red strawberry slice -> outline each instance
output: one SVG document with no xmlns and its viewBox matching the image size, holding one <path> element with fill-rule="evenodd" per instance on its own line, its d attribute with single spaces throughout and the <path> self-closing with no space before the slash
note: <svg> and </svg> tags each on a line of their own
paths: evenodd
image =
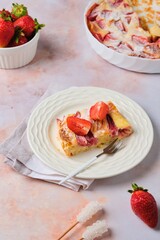
<svg viewBox="0 0 160 240">
<path fill-rule="evenodd" d="M 123 0 L 115 0 L 113 3 L 114 8 L 115 7 L 118 7 L 122 2 L 123 4 Z"/>
<path fill-rule="evenodd" d="M 130 16 L 126 16 L 125 18 L 128 24 L 130 24 L 131 20 L 132 20 Z"/>
<path fill-rule="evenodd" d="M 98 5 L 99 7 L 99 5 L 95 3 L 90 9 L 87 13 L 86 16 L 89 21 L 95 21 L 98 14 L 98 10 L 96 9 Z"/>
<path fill-rule="evenodd" d="M 67 119 L 67 124 L 68 128 L 72 131 L 77 135 L 83 136 L 87 134 L 91 128 L 91 122 L 85 119 L 74 117 L 76 116 L 69 116 Z"/>
<path fill-rule="evenodd" d="M 133 190 L 129 190 L 128 192 L 132 193 L 131 200 L 131 206 L 134 213 L 145 223 L 149 226 L 149 227 L 154 228 L 157 226 L 158 220 L 158 209 L 156 201 L 153 196 L 149 193 L 147 189 L 143 189 L 143 188 L 134 183 L 132 186 Z"/>
<path fill-rule="evenodd" d="M 113 35 L 113 33 L 107 33 L 104 38 L 104 41 L 116 40 L 116 39 Z"/>
<path fill-rule="evenodd" d="M 96 20 L 97 25 L 102 29 L 106 28 L 105 27 L 105 21 L 102 19 L 98 20 Z"/>
<path fill-rule="evenodd" d="M 76 139 L 79 146 L 87 146 L 88 145 L 87 138 L 86 140 L 85 136 L 76 135 Z"/>
<path fill-rule="evenodd" d="M 76 135 L 76 137 L 78 145 L 83 146 L 91 146 L 96 145 L 98 140 L 96 140 L 98 139 L 94 137 L 91 131 L 89 131 L 87 135 L 84 136 L 80 136 Z"/>
<path fill-rule="evenodd" d="M 138 44 L 142 44 L 142 45 L 146 44 L 150 41 L 148 37 L 144 37 L 136 35 L 133 35 L 132 38 L 133 41 Z"/>
<path fill-rule="evenodd" d="M 94 120 L 103 120 L 106 116 L 109 111 L 109 108 L 107 104 L 101 101 L 99 102 L 98 102 L 90 108 L 90 118 Z"/>
<path fill-rule="evenodd" d="M 118 135 L 118 129 L 114 122 L 112 118 L 108 113 L 106 117 L 106 118 L 108 125 L 108 127 L 110 131 L 111 136 L 115 136 Z"/>
<path fill-rule="evenodd" d="M 104 37 L 101 37 L 103 36 L 99 33 L 93 33 L 93 35 L 98 41 L 103 42 L 104 41 Z"/>
<path fill-rule="evenodd" d="M 117 20 L 116 22 L 115 20 L 115 25 L 119 30 L 123 32 L 126 31 L 125 26 L 121 20 Z"/>
</svg>

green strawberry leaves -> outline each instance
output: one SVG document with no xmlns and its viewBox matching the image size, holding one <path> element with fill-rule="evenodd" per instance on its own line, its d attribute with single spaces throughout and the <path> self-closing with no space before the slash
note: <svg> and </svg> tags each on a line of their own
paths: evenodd
<svg viewBox="0 0 160 240">
<path fill-rule="evenodd" d="M 147 189 L 142 188 L 144 187 L 139 186 L 135 183 L 132 183 L 132 189 L 134 190 L 128 190 L 129 193 L 132 193 L 136 191 L 141 190 L 146 192 L 149 190 Z"/>
<path fill-rule="evenodd" d="M 41 29 L 46 25 L 44 24 L 39 24 L 38 20 L 36 18 L 34 19 L 35 27 L 35 33 L 39 32 L 37 31 Z"/>
</svg>

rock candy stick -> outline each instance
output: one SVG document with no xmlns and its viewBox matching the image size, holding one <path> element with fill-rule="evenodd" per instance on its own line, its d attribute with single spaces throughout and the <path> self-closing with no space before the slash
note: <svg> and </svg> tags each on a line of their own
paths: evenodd
<svg viewBox="0 0 160 240">
<path fill-rule="evenodd" d="M 96 238 L 101 237 L 104 233 L 108 232 L 108 230 L 107 225 L 105 220 L 98 220 L 98 221 L 91 225 L 92 226 L 87 227 L 87 228 L 83 234 L 81 239 L 78 240 L 94 240 Z"/>
<path fill-rule="evenodd" d="M 100 203 L 96 201 L 93 201 L 91 202 L 85 206 L 77 216 L 77 221 L 68 229 L 56 240 L 60 240 L 69 232 L 79 223 L 84 223 L 93 217 L 95 214 L 103 209 L 103 207 Z"/>
</svg>

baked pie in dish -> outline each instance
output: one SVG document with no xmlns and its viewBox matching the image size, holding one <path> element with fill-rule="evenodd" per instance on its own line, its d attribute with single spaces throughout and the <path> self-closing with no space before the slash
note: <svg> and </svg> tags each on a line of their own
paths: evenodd
<svg viewBox="0 0 160 240">
<path fill-rule="evenodd" d="M 88 109 L 85 109 L 81 111 L 77 111 L 75 114 L 71 114 L 64 116 L 62 120 L 57 118 L 58 132 L 58 137 L 65 154 L 69 157 L 96 147 L 102 147 L 117 138 L 121 139 L 125 138 L 129 136 L 133 133 L 133 129 L 128 121 L 119 111 L 113 102 L 110 101 L 106 103 L 101 101 L 96 103 Z"/>
<path fill-rule="evenodd" d="M 91 33 L 99 42 L 103 44 L 107 47 L 112 49 L 130 56 L 135 56 L 143 58 L 154 59 L 160 59 L 160 28 L 156 21 L 151 23 L 146 19 L 146 21 L 143 13 L 136 7 L 135 0 L 99 0 L 89 8 L 86 14 L 86 19 L 88 28 Z"/>
</svg>

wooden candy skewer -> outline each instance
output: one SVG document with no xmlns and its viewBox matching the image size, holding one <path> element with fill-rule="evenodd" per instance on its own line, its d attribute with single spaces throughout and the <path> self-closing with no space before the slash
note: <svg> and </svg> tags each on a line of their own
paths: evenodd
<svg viewBox="0 0 160 240">
<path fill-rule="evenodd" d="M 64 234 L 60 236 L 57 240 L 61 240 L 64 236 L 74 228 L 79 222 L 74 223 L 69 229 L 68 229 L 63 233 Z"/>
<path fill-rule="evenodd" d="M 96 201 L 93 201 L 88 204 L 87 204 L 85 208 L 83 208 L 77 217 L 77 221 L 68 229 L 56 240 L 60 240 L 69 232 L 79 223 L 84 223 L 88 220 L 99 211 L 103 208 L 101 204 Z"/>
</svg>

